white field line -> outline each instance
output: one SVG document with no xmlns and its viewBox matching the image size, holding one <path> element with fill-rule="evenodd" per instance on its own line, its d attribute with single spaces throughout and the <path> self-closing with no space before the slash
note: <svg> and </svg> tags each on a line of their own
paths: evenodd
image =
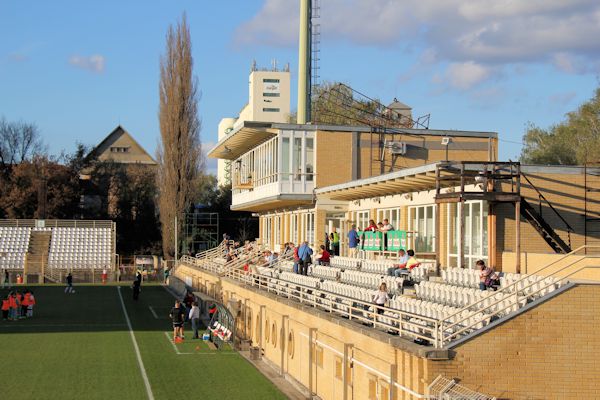
<svg viewBox="0 0 600 400">
<path fill-rule="evenodd" d="M 167 332 L 164 332 L 165 336 L 169 342 L 172 346 L 174 350 L 177 355 L 194 355 L 192 354 L 201 355 L 234 355 L 238 353 L 234 352 L 221 352 L 216 350 L 214 351 L 206 352 L 208 351 L 192 352 L 181 352 L 177 347 L 173 341 L 171 337 L 171 333 Z"/>
<path fill-rule="evenodd" d="M 0 329 L 11 329 L 9 328 L 23 329 L 31 327 L 41 328 L 66 327 L 96 327 L 100 328 L 107 327 L 126 327 L 127 325 L 122 323 L 118 324 L 27 324 L 27 323 L 20 325 L 15 323 L 8 325 L 0 325 Z"/>
<path fill-rule="evenodd" d="M 126 309 L 121 292 L 121 287 L 118 285 L 117 289 L 120 301 L 129 331 L 132 342 L 135 350 L 138 363 L 142 376 L 146 390 L 147 394 L 149 400 L 154 400 L 154 397 L 149 381 L 141 356 L 140 352 L 132 327 L 131 322 L 127 313 Z"/>
<path fill-rule="evenodd" d="M 149 308 L 155 319 L 159 319 L 158 315 L 157 314 L 153 308 L 152 306 L 147 307 Z"/>
</svg>

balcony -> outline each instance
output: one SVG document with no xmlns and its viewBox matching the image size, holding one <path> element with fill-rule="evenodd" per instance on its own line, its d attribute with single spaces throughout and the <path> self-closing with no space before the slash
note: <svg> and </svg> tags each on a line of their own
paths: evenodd
<svg viewBox="0 0 600 400">
<path fill-rule="evenodd" d="M 314 173 L 299 173 L 295 174 L 283 173 L 276 173 L 254 181 L 251 176 L 238 174 L 234 172 L 232 178 L 232 202 L 231 209 L 237 211 L 253 211 L 257 212 L 277 208 L 292 207 L 311 204 L 313 201 L 314 177 Z"/>
</svg>

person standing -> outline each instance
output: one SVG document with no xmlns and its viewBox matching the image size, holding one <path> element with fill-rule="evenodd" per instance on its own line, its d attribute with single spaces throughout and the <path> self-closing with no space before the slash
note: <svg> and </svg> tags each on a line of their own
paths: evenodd
<svg viewBox="0 0 600 400">
<path fill-rule="evenodd" d="M 357 256 L 357 252 L 358 246 L 360 240 L 356 229 L 356 225 L 354 223 L 348 233 L 348 236 L 349 257 L 355 258 Z"/>
<path fill-rule="evenodd" d="M 27 317 L 33 317 L 33 309 L 36 303 L 35 296 L 34 298 L 34 294 L 31 290 L 29 293 L 30 294 L 29 299 L 29 303 L 27 311 Z"/>
<path fill-rule="evenodd" d="M 9 315 L 8 319 L 11 320 L 16 320 L 17 318 L 17 311 L 18 307 L 16 295 L 13 291 L 9 295 Z"/>
<path fill-rule="evenodd" d="M 140 281 L 136 279 L 133 283 L 133 288 L 132 286 L 133 292 L 133 300 L 137 301 L 139 299 L 139 295 L 141 290 L 141 286 Z"/>
<path fill-rule="evenodd" d="M 200 310 L 196 301 L 194 301 L 190 310 L 189 313 L 188 317 L 191 322 L 193 335 L 192 338 L 194 339 L 198 339 L 199 337 L 198 332 L 200 320 Z"/>
<path fill-rule="evenodd" d="M 183 325 L 184 315 L 182 311 L 181 304 L 179 300 L 175 300 L 175 304 L 170 313 L 170 316 L 172 320 L 173 328 L 173 340 L 175 343 L 181 340 L 183 335 L 182 332 Z"/>
<path fill-rule="evenodd" d="M 312 249 L 308 246 L 308 242 L 305 240 L 298 250 L 298 254 L 300 266 L 300 275 L 307 275 L 308 270 L 308 266 L 310 265 L 312 261 L 311 257 L 313 253 Z"/>
<path fill-rule="evenodd" d="M 72 272 L 69 272 L 66 278 L 66 283 L 67 285 L 64 291 L 64 293 L 74 293 L 73 282 L 73 277 L 71 273 Z"/>
<path fill-rule="evenodd" d="M 337 228 L 333 227 L 332 230 L 331 236 L 332 254 L 335 256 L 339 256 L 340 246 L 340 237 L 338 231 L 337 233 Z"/>
<path fill-rule="evenodd" d="M 167 284 L 168 284 L 169 280 L 170 270 L 167 266 L 164 271 L 164 283 Z"/>
<path fill-rule="evenodd" d="M 10 289 L 10 275 L 7 269 L 4 270 L 3 284 L 2 288 L 4 289 L 6 288 Z"/>
<path fill-rule="evenodd" d="M 382 282 L 379 287 L 378 291 L 373 295 L 373 301 L 376 306 L 376 310 L 377 314 L 383 314 L 383 308 L 388 298 L 387 286 L 385 282 Z"/>
<path fill-rule="evenodd" d="M 108 275 L 107 270 L 107 269 L 105 266 L 102 271 L 102 284 L 106 284 Z"/>
</svg>

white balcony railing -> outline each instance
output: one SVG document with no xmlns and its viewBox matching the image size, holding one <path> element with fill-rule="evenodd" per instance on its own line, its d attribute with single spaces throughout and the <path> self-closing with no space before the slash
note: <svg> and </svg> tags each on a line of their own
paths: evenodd
<svg viewBox="0 0 600 400">
<path fill-rule="evenodd" d="M 238 177 L 233 176 L 232 205 L 236 206 L 282 195 L 311 195 L 315 187 L 314 184 L 315 174 L 309 173 L 301 174 L 280 173 L 271 175 L 255 181 L 250 178 L 241 181 Z"/>
</svg>

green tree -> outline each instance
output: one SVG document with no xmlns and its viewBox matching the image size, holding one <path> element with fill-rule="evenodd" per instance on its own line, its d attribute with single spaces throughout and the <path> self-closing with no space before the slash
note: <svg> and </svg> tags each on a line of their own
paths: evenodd
<svg viewBox="0 0 600 400">
<path fill-rule="evenodd" d="M 600 88 L 598 88 L 593 98 L 583 104 L 576 110 L 567 114 L 566 120 L 547 129 L 541 128 L 530 124 L 523 138 L 524 144 L 520 158 L 522 163 L 543 164 L 574 165 L 600 161 Z"/>
</svg>

